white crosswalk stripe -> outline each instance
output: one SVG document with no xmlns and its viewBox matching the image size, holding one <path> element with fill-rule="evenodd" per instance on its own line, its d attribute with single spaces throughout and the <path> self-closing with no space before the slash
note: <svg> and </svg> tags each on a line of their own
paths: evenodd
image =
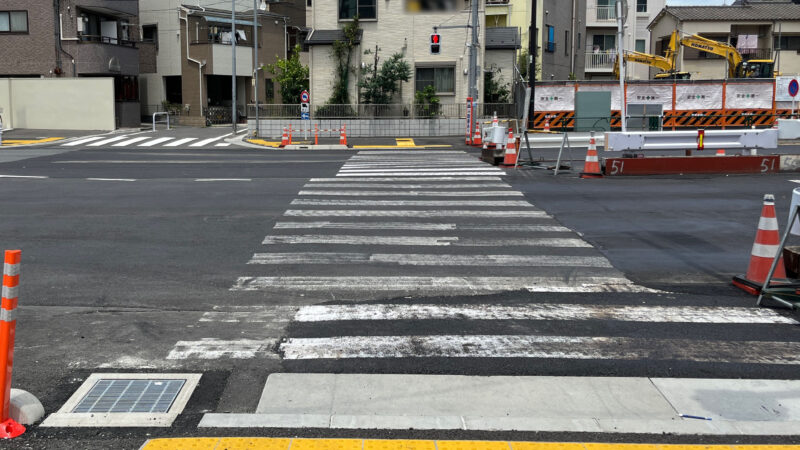
<svg viewBox="0 0 800 450">
<path fill-rule="evenodd" d="M 165 147 L 178 147 L 185 146 L 193 148 L 206 147 L 227 147 L 232 144 L 228 142 L 219 142 L 223 139 L 230 136 L 230 133 L 225 135 L 212 137 L 199 140 L 195 137 L 187 137 L 181 138 L 161 136 L 163 137 L 154 137 L 150 135 L 132 137 L 127 135 L 108 137 L 110 136 L 97 136 L 80 139 L 65 143 L 60 145 L 67 147 L 76 147 L 80 146 L 91 147 L 100 147 L 108 145 L 115 147 L 153 147 L 161 145 Z"/>
<path fill-rule="evenodd" d="M 62 144 L 60 145 L 63 146 L 70 147 L 82 145 L 99 140 L 104 138 L 99 136 L 97 137 L 91 137 L 83 139 L 81 139 Z"/>
<path fill-rule="evenodd" d="M 163 145 L 166 147 L 175 147 L 186 144 L 193 141 L 197 139 L 198 138 L 185 138 Z"/>
<path fill-rule="evenodd" d="M 91 147 L 97 147 L 106 145 L 128 138 L 128 136 L 119 136 L 111 138 L 110 138 L 95 142 L 90 143 L 86 146 Z"/>
<path fill-rule="evenodd" d="M 127 140 L 117 143 L 113 144 L 114 147 L 123 147 L 139 142 L 149 139 L 149 138 L 145 136 L 146 137 L 138 137 Z"/>
<path fill-rule="evenodd" d="M 162 138 L 157 138 L 147 142 L 137 145 L 140 147 L 150 147 L 175 139 L 171 137 L 160 137 Z"/>
</svg>

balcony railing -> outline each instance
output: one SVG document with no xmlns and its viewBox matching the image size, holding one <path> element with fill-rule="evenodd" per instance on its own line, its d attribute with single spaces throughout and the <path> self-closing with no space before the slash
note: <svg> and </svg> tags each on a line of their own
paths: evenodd
<svg viewBox="0 0 800 450">
<path fill-rule="evenodd" d="M 585 70 L 606 70 L 611 71 L 613 68 L 614 60 L 616 56 L 616 52 L 610 51 L 602 51 L 598 52 L 590 52 L 585 54 Z"/>
<path fill-rule="evenodd" d="M 208 39 L 194 40 L 190 43 L 193 45 L 212 44 L 228 45 L 232 45 L 231 39 L 224 39 L 218 36 L 209 36 Z M 237 46 L 241 46 L 252 47 L 253 43 L 249 41 L 241 39 L 237 39 L 236 44 Z M 259 49 L 261 46 L 259 44 Z"/>
<path fill-rule="evenodd" d="M 616 8 L 613 4 L 612 6 L 596 6 L 596 21 L 607 21 L 616 20 Z"/>
<path fill-rule="evenodd" d="M 487 5 L 508 5 L 510 0 L 487 0 Z"/>
<path fill-rule="evenodd" d="M 121 39 L 104 36 L 96 35 L 79 35 L 79 42 L 95 42 L 113 45 L 117 45 L 122 46 L 136 48 L 137 45 L 135 41 Z"/>
<path fill-rule="evenodd" d="M 756 59 L 772 59 L 773 51 L 771 48 L 758 48 L 754 49 L 740 49 L 739 51 L 745 61 Z"/>
</svg>

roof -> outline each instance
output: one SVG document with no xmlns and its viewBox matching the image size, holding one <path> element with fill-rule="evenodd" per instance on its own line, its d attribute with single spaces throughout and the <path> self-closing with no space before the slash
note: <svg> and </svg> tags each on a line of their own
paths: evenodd
<svg viewBox="0 0 800 450">
<path fill-rule="evenodd" d="M 485 41 L 486 39 L 485 50 L 511 49 L 516 49 L 521 48 L 520 40 L 517 28 L 515 27 L 490 27 L 485 30 L 486 36 Z"/>
<path fill-rule="evenodd" d="M 207 17 L 227 18 L 229 21 L 232 15 L 230 9 L 203 8 L 198 6 L 182 4 L 181 7 L 191 13 L 189 14 L 199 15 Z M 240 19 L 246 20 L 250 18 L 252 23 L 253 9 L 242 11 L 237 10 L 237 21 Z M 262 17 L 282 18 L 286 16 L 278 14 L 268 11 L 263 11 L 259 10 L 258 15 Z"/>
<path fill-rule="evenodd" d="M 681 22 L 692 21 L 721 22 L 731 22 L 742 21 L 746 22 L 761 21 L 777 21 L 800 20 L 800 4 L 781 2 L 759 2 L 746 5 L 724 6 L 669 6 L 664 8 L 653 20 L 648 27 L 649 29 L 665 15 L 669 14 Z"/>
<path fill-rule="evenodd" d="M 338 40 L 343 42 L 345 39 L 344 32 L 340 29 L 331 29 L 327 30 L 321 29 L 313 29 L 304 42 L 308 45 L 329 45 Z M 359 29 L 356 39 L 356 44 L 359 44 L 363 35 L 363 30 Z"/>
</svg>

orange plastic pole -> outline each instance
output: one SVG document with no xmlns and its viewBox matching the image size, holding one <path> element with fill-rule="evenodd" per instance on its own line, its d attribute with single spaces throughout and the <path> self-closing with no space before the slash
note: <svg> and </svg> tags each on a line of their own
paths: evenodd
<svg viewBox="0 0 800 450">
<path fill-rule="evenodd" d="M 25 432 L 25 427 L 17 423 L 9 417 L 10 403 L 10 396 L 13 362 L 16 321 L 16 311 L 18 300 L 18 292 L 21 254 L 21 250 L 6 250 L 5 254 L 2 290 L 2 297 L 0 301 L 0 438 L 14 438 Z"/>
<path fill-rule="evenodd" d="M 315 145 L 318 145 L 318 140 L 319 128 L 318 124 L 315 124 Z"/>
</svg>

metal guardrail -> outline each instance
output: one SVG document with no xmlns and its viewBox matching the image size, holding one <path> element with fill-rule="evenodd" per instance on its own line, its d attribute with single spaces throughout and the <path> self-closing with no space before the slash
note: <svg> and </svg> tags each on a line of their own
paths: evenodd
<svg viewBox="0 0 800 450">
<path fill-rule="evenodd" d="M 650 132 L 607 132 L 604 139 L 606 151 L 618 151 L 633 150 L 637 151 L 660 150 L 690 150 L 706 148 L 743 149 L 776 149 L 778 145 L 778 130 L 774 129 L 741 129 L 739 130 L 697 130 Z"/>
</svg>

